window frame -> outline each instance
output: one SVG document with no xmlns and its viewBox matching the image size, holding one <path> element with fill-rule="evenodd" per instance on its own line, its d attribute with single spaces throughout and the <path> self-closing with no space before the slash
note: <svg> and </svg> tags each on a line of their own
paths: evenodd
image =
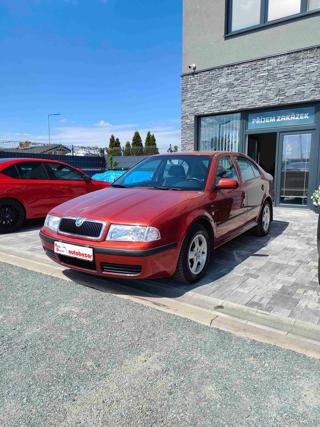
<svg viewBox="0 0 320 427">
<path fill-rule="evenodd" d="M 244 143 L 244 132 L 246 120 L 245 116 L 243 111 L 228 111 L 226 112 L 210 113 L 198 115 L 195 115 L 194 135 L 194 150 L 200 152 L 211 151 L 213 152 L 221 150 L 206 150 L 200 149 L 201 141 L 201 123 L 203 118 L 217 117 L 234 115 L 238 114 L 240 123 L 239 132 L 238 150 L 235 152 L 239 152 L 243 151 Z"/>
<path fill-rule="evenodd" d="M 308 0 L 300 0 L 301 5 L 299 13 L 274 20 L 268 22 L 268 6 L 269 0 L 261 0 L 260 23 L 256 25 L 248 27 L 243 28 L 238 30 L 232 31 L 232 16 L 233 0 L 226 0 L 225 15 L 225 38 L 243 34 L 244 33 L 260 30 L 264 28 L 281 24 L 285 22 L 291 21 L 299 19 L 303 19 L 316 14 L 320 14 L 320 9 L 308 10 Z"/>
<path fill-rule="evenodd" d="M 50 162 L 49 160 L 49 162 L 45 162 L 44 164 L 49 180 L 54 181 L 62 181 L 73 182 L 77 182 L 82 181 L 80 182 L 86 181 L 85 176 L 86 178 L 86 175 L 81 173 L 80 171 L 70 165 L 66 165 L 61 163 Z M 51 176 L 52 172 L 49 165 L 51 164 L 52 165 L 64 166 L 62 167 L 68 168 L 74 171 L 83 177 L 81 178 L 83 179 L 68 179 L 58 178 L 54 178 Z"/>
<path fill-rule="evenodd" d="M 235 163 L 233 158 L 230 154 L 226 153 L 225 154 L 221 154 L 217 159 L 215 166 L 215 169 L 213 179 L 213 185 L 217 185 L 217 174 L 219 163 L 222 160 L 226 158 L 227 158 L 234 169 L 237 179 L 236 179 L 239 185 L 242 181 L 242 178 L 239 171 L 237 166 Z"/>
<path fill-rule="evenodd" d="M 15 165 L 17 169 L 19 177 L 20 180 L 25 181 L 29 180 L 30 181 L 45 181 L 49 180 L 48 172 L 44 164 L 46 162 L 40 161 L 29 160 L 27 161 L 26 161 L 15 163 Z M 46 178 L 24 178 L 20 167 L 26 164 L 31 164 L 31 163 L 40 165 L 46 176 Z"/>
<path fill-rule="evenodd" d="M 257 168 L 255 164 L 248 158 L 244 156 L 237 155 L 234 159 L 236 164 L 241 178 L 241 182 L 243 183 L 247 183 L 253 181 L 254 179 L 258 179 L 261 178 L 262 175 L 261 172 L 259 176 L 255 176 L 254 170 L 253 167 L 254 166 Z M 244 179 L 240 166 L 238 162 L 239 159 L 245 161 L 249 163 L 253 171 L 254 176 L 251 178 L 247 180 Z M 258 169 L 259 171 L 259 168 Z"/>
<path fill-rule="evenodd" d="M 12 178 L 10 179 L 14 179 L 16 180 L 21 179 L 19 170 L 16 165 L 17 164 L 13 164 L 9 166 L 8 166 L 0 172 L 7 177 Z M 13 177 L 9 175 L 6 174 L 6 171 L 11 168 L 15 169 L 17 177 Z"/>
</svg>

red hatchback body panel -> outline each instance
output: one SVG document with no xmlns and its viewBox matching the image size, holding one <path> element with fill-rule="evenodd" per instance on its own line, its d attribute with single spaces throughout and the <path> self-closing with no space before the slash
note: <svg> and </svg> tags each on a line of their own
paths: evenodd
<svg viewBox="0 0 320 427">
<path fill-rule="evenodd" d="M 60 204 L 84 194 L 85 194 L 108 187 L 110 184 L 93 180 L 82 171 L 65 163 L 52 160 L 26 158 L 21 159 L 0 159 L 0 199 L 11 199 L 20 203 L 24 209 L 26 219 L 41 218 L 45 217 L 49 210 Z M 78 174 L 79 179 L 52 179 L 49 174 L 46 167 L 48 164 L 52 165 L 65 166 L 66 170 L 70 170 Z M 23 179 L 6 175 L 6 170 L 14 171 L 11 167 L 20 167 L 26 164 L 39 164 L 39 168 L 34 168 L 30 173 L 31 178 L 27 179 Z M 31 172 L 34 172 L 34 176 L 32 177 Z"/>
<path fill-rule="evenodd" d="M 194 156 L 203 155 L 210 156 L 209 171 L 203 191 L 163 191 L 153 188 L 110 188 L 77 198 L 54 208 L 49 214 L 65 218 L 83 218 L 104 223 L 101 235 L 95 239 L 55 232 L 43 226 L 40 235 L 43 246 L 48 255 L 57 262 L 74 269 L 97 275 L 128 278 L 154 278 L 171 276 L 175 273 L 180 252 L 185 238 L 192 224 L 199 222 L 207 228 L 215 248 L 225 243 L 256 225 L 264 202 L 268 199 L 272 207 L 271 187 L 273 179 L 250 159 L 260 171 L 260 176 L 246 182 L 241 177 L 241 172 L 235 160 L 236 156 L 247 159 L 245 155 L 237 153 L 216 152 L 204 153 L 177 153 L 181 156 Z M 110 224 L 137 225 L 155 227 L 161 232 L 161 239 L 153 242 L 127 242 L 106 240 Z M 235 188 L 219 190 L 218 185 L 214 185 L 219 159 L 227 156 L 236 168 L 239 178 L 239 185 Z M 59 242 L 76 245 L 81 248 L 92 248 L 94 261 L 89 263 L 54 254 L 54 242 Z"/>
</svg>

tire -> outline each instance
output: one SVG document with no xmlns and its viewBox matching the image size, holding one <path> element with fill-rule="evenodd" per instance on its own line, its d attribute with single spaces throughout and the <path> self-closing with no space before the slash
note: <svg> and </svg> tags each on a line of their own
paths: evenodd
<svg viewBox="0 0 320 427">
<path fill-rule="evenodd" d="M 212 242 L 206 229 L 202 224 L 194 224 L 188 232 L 182 246 L 175 274 L 174 279 L 182 283 L 193 283 L 197 281 L 202 277 L 203 277 L 207 270 L 210 262 Z M 193 258 L 191 252 L 196 254 Z"/>
<path fill-rule="evenodd" d="M 2 199 L 0 202 L 0 233 L 10 233 L 15 231 L 23 225 L 25 217 L 25 213 L 23 208 L 19 203 L 14 200 L 8 199 Z"/>
<path fill-rule="evenodd" d="M 254 234 L 257 236 L 265 236 L 269 233 L 272 220 L 272 209 L 271 205 L 269 201 L 266 201 L 263 206 L 259 217 L 257 226 L 253 229 Z"/>
</svg>

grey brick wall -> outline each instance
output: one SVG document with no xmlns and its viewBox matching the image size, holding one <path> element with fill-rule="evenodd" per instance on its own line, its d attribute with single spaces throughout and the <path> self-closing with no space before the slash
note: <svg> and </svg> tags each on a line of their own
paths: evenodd
<svg viewBox="0 0 320 427">
<path fill-rule="evenodd" d="M 297 52 L 249 62 L 217 68 L 192 75 L 186 75 L 182 77 L 182 150 L 194 150 L 195 124 L 195 115 L 211 114 L 276 106 L 320 100 L 320 47 Z"/>
</svg>

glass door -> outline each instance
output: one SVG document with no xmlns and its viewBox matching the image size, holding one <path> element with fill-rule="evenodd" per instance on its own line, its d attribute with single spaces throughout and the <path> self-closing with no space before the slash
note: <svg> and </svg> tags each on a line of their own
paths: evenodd
<svg viewBox="0 0 320 427">
<path fill-rule="evenodd" d="M 308 131 L 303 132 L 289 133 L 281 134 L 280 155 L 281 160 L 280 169 L 280 204 L 291 205 L 308 206 L 309 191 L 310 159 L 313 133 Z"/>
</svg>

